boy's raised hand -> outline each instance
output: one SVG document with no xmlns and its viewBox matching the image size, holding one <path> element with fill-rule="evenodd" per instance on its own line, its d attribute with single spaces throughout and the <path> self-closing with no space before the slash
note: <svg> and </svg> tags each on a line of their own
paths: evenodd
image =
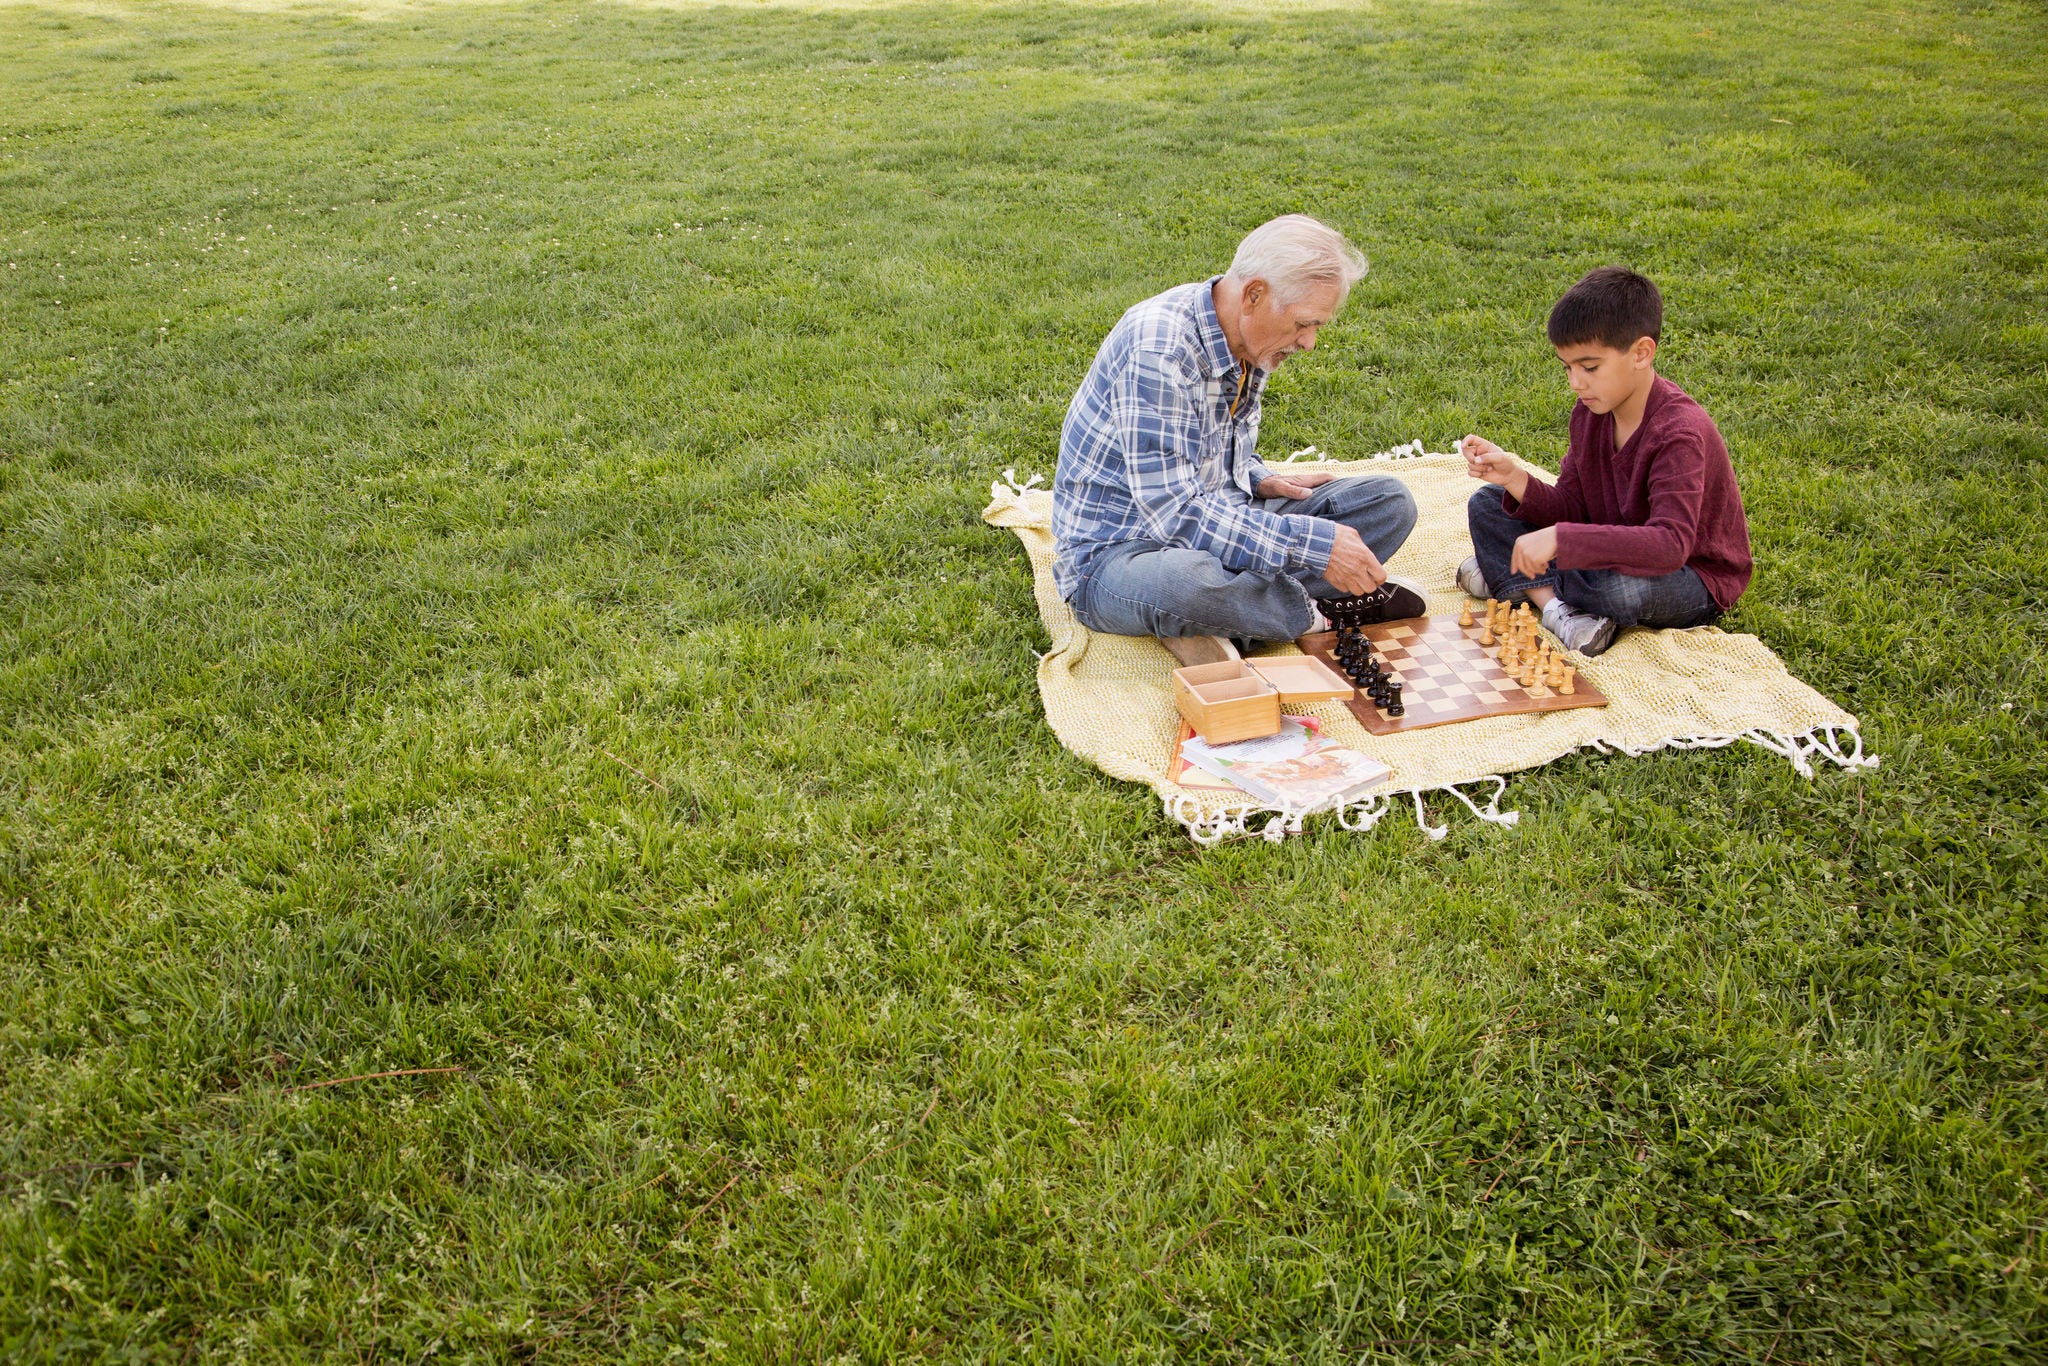
<svg viewBox="0 0 2048 1366">
<path fill-rule="evenodd" d="M 1457 445 L 1464 458 L 1471 477 L 1501 487 L 1519 501 L 1530 477 L 1515 457 L 1484 437 L 1469 433 Z"/>
<path fill-rule="evenodd" d="M 1499 485 L 1503 483 L 1506 476 L 1519 466 L 1514 457 L 1486 438 L 1475 434 L 1468 434 L 1458 443 L 1460 452 L 1466 460 L 1468 472 L 1474 478 Z"/>
</svg>

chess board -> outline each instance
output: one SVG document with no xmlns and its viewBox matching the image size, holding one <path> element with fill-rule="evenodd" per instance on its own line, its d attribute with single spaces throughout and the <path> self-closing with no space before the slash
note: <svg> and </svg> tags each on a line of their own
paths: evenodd
<svg viewBox="0 0 2048 1366">
<path fill-rule="evenodd" d="M 1558 693 L 1539 681 L 1527 689 L 1503 670 L 1490 651 L 1478 643 L 1480 626 L 1460 627 L 1455 617 L 1419 617 L 1362 628 L 1374 651 L 1403 686 L 1404 716 L 1388 717 L 1361 692 L 1354 690 L 1347 704 L 1367 730 L 1375 734 L 1394 734 L 1491 716 L 1606 706 L 1609 700 L 1580 673 L 1570 696 Z M 1327 632 L 1300 638 L 1299 647 L 1339 670 L 1334 654 L 1337 634 Z"/>
</svg>

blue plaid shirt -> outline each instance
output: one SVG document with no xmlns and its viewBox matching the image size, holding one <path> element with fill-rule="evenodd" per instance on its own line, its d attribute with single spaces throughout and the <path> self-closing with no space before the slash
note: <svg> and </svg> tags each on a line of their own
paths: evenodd
<svg viewBox="0 0 2048 1366">
<path fill-rule="evenodd" d="M 1053 488 L 1054 578 L 1060 595 L 1070 598 L 1099 552 L 1114 544 L 1139 540 L 1207 551 L 1231 569 L 1306 574 L 1323 570 L 1334 547 L 1335 524 L 1318 518 L 1269 512 L 1258 504 L 1253 491 L 1271 473 L 1255 453 L 1265 372 L 1253 369 L 1234 418 L 1230 409 L 1240 381 L 1240 365 L 1231 353 L 1214 306 L 1210 281 L 1179 286 L 1130 308 L 1105 340 L 1067 412 Z"/>
</svg>

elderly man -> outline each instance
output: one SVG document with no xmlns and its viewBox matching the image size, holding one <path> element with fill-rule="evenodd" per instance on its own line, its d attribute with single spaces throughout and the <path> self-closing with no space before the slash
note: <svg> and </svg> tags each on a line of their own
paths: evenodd
<svg viewBox="0 0 2048 1366">
<path fill-rule="evenodd" d="M 1263 224 L 1243 239 L 1227 274 L 1174 288 L 1128 309 L 1104 343 L 1067 411 L 1054 485 L 1055 582 L 1084 625 L 1107 633 L 1159 636 L 1172 646 L 1192 636 L 1248 641 L 1289 639 L 1328 626 L 1318 602 L 1353 595 L 1367 598 L 1366 622 L 1420 615 L 1427 605 L 1412 588 L 1390 581 L 1384 566 L 1414 527 L 1415 504 L 1402 483 L 1387 477 L 1335 479 L 1329 472 L 1273 472 L 1256 454 L 1262 391 L 1267 376 L 1287 357 L 1309 350 L 1367 267 L 1364 258 L 1341 234 L 1310 217 L 1292 214 Z"/>
</svg>

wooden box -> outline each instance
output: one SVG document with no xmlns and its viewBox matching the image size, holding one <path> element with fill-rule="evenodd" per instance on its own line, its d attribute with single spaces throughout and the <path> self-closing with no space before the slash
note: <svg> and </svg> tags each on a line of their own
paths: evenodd
<svg viewBox="0 0 2048 1366">
<path fill-rule="evenodd" d="M 1206 742 L 1213 745 L 1272 735 L 1280 731 L 1280 691 L 1243 661 L 1235 659 L 1174 670 L 1172 682 L 1178 712 Z"/>
<path fill-rule="evenodd" d="M 1246 663 L 1277 689 L 1283 704 L 1297 705 L 1320 701 L 1349 699 L 1355 692 L 1352 683 L 1318 658 L 1308 655 L 1258 657 Z"/>
<path fill-rule="evenodd" d="M 1220 744 L 1272 735 L 1280 730 L 1280 706 L 1349 698 L 1354 694 L 1351 683 L 1318 658 L 1303 655 L 1262 657 L 1248 661 L 1237 658 L 1177 669 L 1173 676 L 1174 695 L 1180 713 L 1207 743 Z"/>
</svg>

